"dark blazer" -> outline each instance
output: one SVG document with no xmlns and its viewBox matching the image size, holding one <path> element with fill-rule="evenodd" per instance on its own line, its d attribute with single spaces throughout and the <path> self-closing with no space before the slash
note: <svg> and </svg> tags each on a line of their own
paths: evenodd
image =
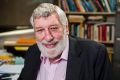
<svg viewBox="0 0 120 80">
<path fill-rule="evenodd" d="M 112 80 L 112 69 L 107 53 L 107 51 L 104 45 L 98 43 L 93 41 L 80 39 L 78 38 L 70 38 L 69 41 L 69 50 L 68 59 L 66 75 L 66 80 Z M 41 52 L 39 50 L 36 44 L 29 48 L 29 49 L 26 54 L 24 67 L 18 79 L 19 80 L 36 80 L 37 76 L 40 66 L 41 62 L 40 57 Z"/>
</svg>

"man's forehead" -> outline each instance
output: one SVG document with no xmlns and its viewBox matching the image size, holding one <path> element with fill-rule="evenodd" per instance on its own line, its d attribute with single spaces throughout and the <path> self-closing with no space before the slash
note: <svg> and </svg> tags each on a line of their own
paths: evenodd
<svg viewBox="0 0 120 80">
<path fill-rule="evenodd" d="M 38 15 L 34 16 L 34 19 L 45 18 L 49 17 L 50 16 L 56 16 L 58 19 L 58 14 L 55 12 L 51 13 L 49 15 L 45 16 Z"/>
</svg>

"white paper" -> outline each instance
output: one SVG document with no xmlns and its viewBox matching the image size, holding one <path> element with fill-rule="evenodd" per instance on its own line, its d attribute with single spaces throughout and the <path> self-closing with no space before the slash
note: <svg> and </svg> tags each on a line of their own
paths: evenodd
<svg viewBox="0 0 120 80">
<path fill-rule="evenodd" d="M 21 71 L 23 67 L 23 65 L 9 65 L 3 64 L 5 65 L 0 66 L 0 73 L 18 73 L 18 75 Z"/>
</svg>

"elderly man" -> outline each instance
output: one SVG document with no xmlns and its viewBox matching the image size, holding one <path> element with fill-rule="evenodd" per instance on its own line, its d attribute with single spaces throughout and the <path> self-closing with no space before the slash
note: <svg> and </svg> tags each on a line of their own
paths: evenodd
<svg viewBox="0 0 120 80">
<path fill-rule="evenodd" d="M 62 11 L 59 7 L 49 3 L 42 3 L 35 9 L 30 19 L 32 25 L 34 29 L 36 39 L 36 43 L 38 43 L 34 45 L 29 48 L 26 54 L 24 67 L 18 79 L 19 80 L 112 80 L 112 70 L 110 62 L 108 58 L 107 51 L 104 45 L 96 43 L 96 42 L 68 36 L 69 32 L 68 25 L 68 21 L 66 15 L 63 10 Z"/>
</svg>

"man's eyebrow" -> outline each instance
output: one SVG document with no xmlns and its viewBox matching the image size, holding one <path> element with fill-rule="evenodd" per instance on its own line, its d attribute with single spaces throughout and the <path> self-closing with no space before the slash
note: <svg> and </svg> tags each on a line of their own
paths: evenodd
<svg viewBox="0 0 120 80">
<path fill-rule="evenodd" d="M 60 24 L 52 24 L 49 26 L 58 26 Z"/>
<path fill-rule="evenodd" d="M 35 27 L 35 29 L 41 29 L 42 27 L 40 25 L 39 27 Z"/>
</svg>

